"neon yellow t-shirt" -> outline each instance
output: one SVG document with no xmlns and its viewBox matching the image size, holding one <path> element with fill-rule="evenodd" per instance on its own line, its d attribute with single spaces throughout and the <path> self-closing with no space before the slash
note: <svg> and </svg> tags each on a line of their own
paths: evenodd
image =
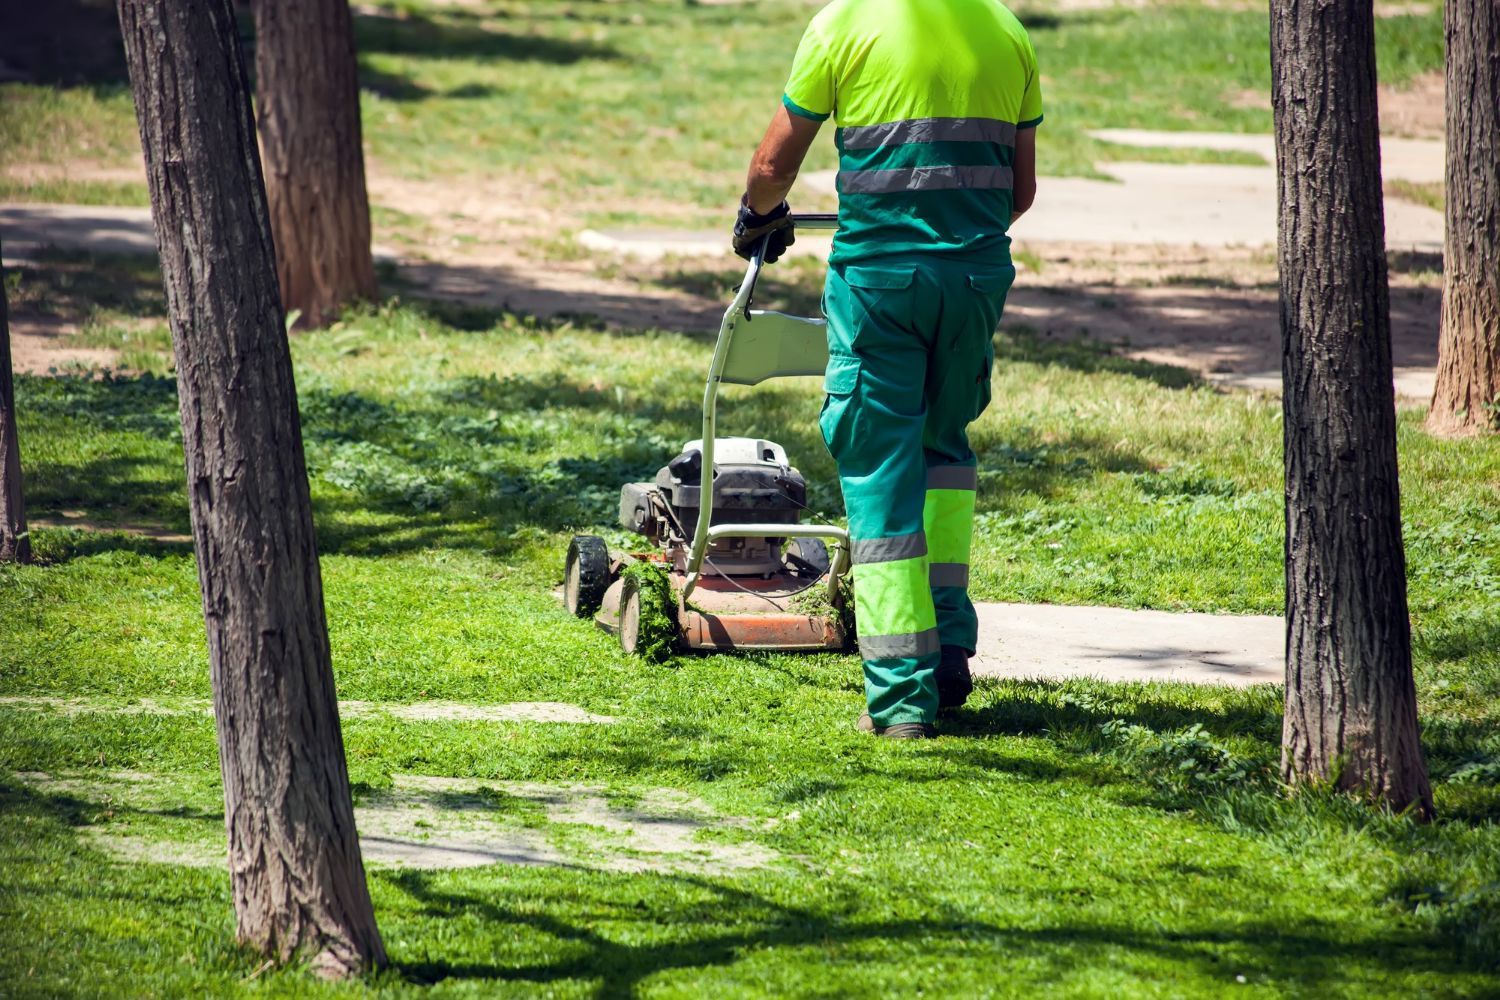
<svg viewBox="0 0 1500 1000">
<path fill-rule="evenodd" d="M 1015 131 L 1036 126 L 1042 121 L 1041 94 L 1035 55 L 1024 27 L 998 0 L 834 0 L 814 16 L 800 43 L 782 101 L 791 113 L 819 121 L 833 117 L 838 128 L 840 223 L 831 260 L 836 263 L 912 253 L 957 253 L 994 258 L 1008 258 Z"/>
</svg>

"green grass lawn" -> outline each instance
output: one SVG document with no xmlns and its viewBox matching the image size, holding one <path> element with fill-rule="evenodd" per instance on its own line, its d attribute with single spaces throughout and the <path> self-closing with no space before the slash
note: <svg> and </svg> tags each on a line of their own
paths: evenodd
<svg viewBox="0 0 1500 1000">
<path fill-rule="evenodd" d="M 580 214 L 586 223 L 664 221 L 690 225 L 715 225 L 740 192 L 747 160 L 778 100 L 797 41 L 816 5 L 788 0 L 765 0 L 752 7 L 684 5 L 680 0 L 632 0 L 610 3 L 522 0 L 437 5 L 402 1 L 359 8 L 354 21 L 361 64 L 365 138 L 372 155 L 386 171 L 421 179 L 487 175 L 513 178 L 526 198 Z M 1137 159 L 1235 161 L 1244 157 L 1191 150 L 1138 150 L 1096 142 L 1085 131 L 1101 126 L 1270 132 L 1268 30 L 1266 9 L 1224 10 L 1184 2 L 1060 12 L 1043 3 L 1017 6 L 1037 49 L 1047 105 L 1039 165 L 1044 174 L 1091 174 L 1096 160 Z M 0 164 L 117 160 L 133 148 L 135 130 L 127 88 L 118 81 L 60 90 L 44 85 L 0 84 Z M 1436 5 L 1428 13 L 1379 19 L 1380 81 L 1396 85 L 1442 66 L 1442 12 Z M 58 198 L 145 204 L 140 186 L 49 181 L 3 188 L 5 197 Z M 818 143 L 806 169 L 833 167 L 832 141 Z"/>
<path fill-rule="evenodd" d="M 1494 517 L 1500 441 L 1434 441 L 1403 411 L 1400 441 L 1421 716 L 1441 820 L 1426 827 L 1321 791 L 1288 798 L 1273 780 L 1280 730 L 1279 690 L 989 681 L 930 745 L 885 745 L 853 730 L 863 697 L 853 656 L 681 656 L 660 667 L 627 660 L 609 637 L 566 615 L 553 595 L 569 535 L 610 525 L 619 483 L 647 476 L 697 431 L 697 397 L 710 346 L 702 337 L 533 320 L 409 299 L 349 313 L 334 329 L 297 337 L 294 351 L 340 697 L 385 703 L 566 701 L 619 720 L 599 726 L 345 718 L 344 733 L 357 796 L 379 795 L 399 775 L 598 785 L 626 803 L 659 787 L 687 792 L 744 824 L 720 833 L 777 852 L 772 866 L 724 875 L 505 866 L 439 872 L 373 868 L 369 881 L 394 968 L 357 988 L 314 985 L 301 970 L 269 971 L 235 948 L 226 874 L 215 870 L 109 860 L 95 834 L 214 845 L 223 828 L 213 724 L 203 714 L 109 712 L 130 699 L 204 699 L 210 691 L 192 551 L 121 534 L 37 529 L 38 565 L 0 568 L 0 697 L 76 696 L 95 706 L 71 715 L 0 701 L 0 991 L 8 995 L 425 992 L 480 995 L 1055 994 L 1076 996 L 1371 995 L 1494 996 L 1500 989 L 1500 527 Z M 974 595 L 978 598 L 1275 613 L 1281 603 L 1280 403 L 1259 395 L 1217 392 L 1185 374 L 1003 328 L 993 405 L 974 429 L 982 464 Z M 149 374 L 126 378 L 20 378 L 17 388 L 29 501 L 38 516 L 77 508 L 98 520 L 188 526 L 174 382 Z M 816 380 L 727 393 L 720 428 L 778 438 L 809 479 L 812 506 L 836 518 L 841 503 L 815 427 Z M 147 327 L 161 305 L 129 262 L 62 257 L 23 272 L 16 294 L 64 308 L 70 293 L 109 303 L 97 321 Z M 171 806 L 98 787 L 116 772 L 144 772 L 173 791 Z M 96 790 L 47 789 L 33 773 L 86 777 Z M 810 274 L 788 268 L 784 296 L 806 296 Z"/>
</svg>

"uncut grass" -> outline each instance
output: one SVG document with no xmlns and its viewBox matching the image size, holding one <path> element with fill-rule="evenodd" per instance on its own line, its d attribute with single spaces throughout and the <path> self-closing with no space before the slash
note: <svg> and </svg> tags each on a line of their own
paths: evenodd
<svg viewBox="0 0 1500 1000">
<path fill-rule="evenodd" d="M 377 869 L 370 878 L 395 969 L 367 984 L 380 991 L 556 992 L 560 995 L 908 991 L 939 980 L 959 992 L 1093 995 L 1215 993 L 1244 982 L 1265 992 L 1492 994 L 1500 801 L 1495 705 L 1500 692 L 1500 539 L 1491 513 L 1500 452 L 1493 441 L 1436 441 L 1421 434 L 1417 411 L 1402 414 L 1400 441 L 1424 739 L 1444 820 L 1426 829 L 1323 792 L 1284 800 L 1271 781 L 1281 726 L 1277 690 L 990 681 L 930 748 L 891 747 L 863 739 L 849 726 L 862 701 L 857 661 L 847 656 L 679 656 L 668 669 L 628 661 L 610 638 L 566 616 L 553 596 L 568 535 L 612 523 L 619 482 L 648 476 L 697 430 L 697 396 L 710 345 L 696 336 L 600 330 L 417 301 L 352 312 L 336 328 L 293 340 L 339 695 L 369 700 L 568 701 L 621 720 L 613 726 L 495 725 L 347 718 L 343 727 L 355 788 L 383 788 L 395 773 L 599 784 L 624 797 L 651 786 L 680 787 L 753 824 L 744 833 L 787 859 L 769 870 L 717 877 L 507 868 L 427 873 Z M 1001 334 L 993 404 L 974 430 L 981 463 L 976 597 L 1274 613 L 1280 604 L 1279 402 L 1214 391 L 1176 369 L 1144 365 L 1011 329 Z M 126 970 L 149 992 L 229 992 L 259 964 L 234 949 L 226 880 L 219 872 L 109 863 L 82 829 L 207 843 L 221 826 L 213 726 L 207 717 L 47 713 L 0 706 L 1 816 L 0 966 L 23 993 L 89 992 Z M 201 615 L 191 550 L 118 534 L 39 529 L 40 566 L 0 568 L 0 694 L 106 698 L 208 697 Z M 97 519 L 187 527 L 174 385 L 168 377 L 19 379 L 21 431 L 33 512 L 81 508 Z M 719 427 L 780 439 L 809 480 L 812 507 L 837 519 L 840 501 L 813 421 L 820 391 L 813 380 L 726 394 Z M 163 816 L 116 796 L 40 793 L 13 776 L 30 770 L 103 776 L 120 769 L 179 776 L 181 806 Z M 332 990 L 294 970 L 257 975 L 256 988 L 278 994 Z M 154 304 L 119 296 L 122 317 L 149 320 Z M 794 270 L 781 295 L 801 295 Z"/>
<path fill-rule="evenodd" d="M 757 3 L 753 25 L 739 8 L 649 0 L 608 3 L 495 0 L 470 6 L 405 3 L 361 7 L 355 16 L 365 140 L 382 169 L 417 179 L 494 176 L 511 179 L 526 197 L 582 214 L 586 224 L 662 222 L 715 225 L 740 192 L 746 162 L 774 108 L 800 34 L 815 7 L 784 0 Z M 1138 150 L 1094 141 L 1086 130 L 1104 127 L 1270 132 L 1269 99 L 1246 106 L 1245 94 L 1269 94 L 1268 26 L 1264 9 L 1233 11 L 1188 4 L 1155 4 L 1150 7 L 1060 11 L 1041 5 L 1018 5 L 1038 53 L 1048 115 L 1037 155 L 1045 175 L 1092 175 L 1094 162 L 1116 159 L 1245 162 L 1243 157 L 1196 150 Z M 134 130 L 128 92 L 103 85 L 59 91 L 33 85 L 0 84 L 0 164 L 129 158 Z M 1394 85 L 1442 68 L 1442 13 L 1435 7 L 1430 13 L 1378 19 L 1377 28 L 1381 82 Z M 832 141 L 817 143 L 806 169 L 834 167 Z M 794 195 L 803 210 L 830 208 L 828 196 Z M 90 200 L 110 197 L 107 188 L 80 190 Z M 116 195 L 133 204 L 141 192 L 133 187 Z"/>
</svg>

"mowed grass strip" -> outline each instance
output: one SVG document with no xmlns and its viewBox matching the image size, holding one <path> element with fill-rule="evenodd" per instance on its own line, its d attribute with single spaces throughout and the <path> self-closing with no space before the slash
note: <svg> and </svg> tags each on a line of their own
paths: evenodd
<svg viewBox="0 0 1500 1000">
<path fill-rule="evenodd" d="M 587 225 L 651 222 L 693 226 L 718 225 L 741 191 L 745 165 L 779 99 L 798 39 L 817 6 L 784 0 L 757 3 L 750 19 L 743 7 L 642 0 L 609 3 L 493 0 L 463 5 L 406 2 L 360 5 L 355 14 L 365 140 L 380 170 L 415 179 L 496 178 L 514 183 L 516 200 L 567 213 Z M 1244 162 L 1243 157 L 1198 150 L 1138 150 L 1097 142 L 1086 131 L 1106 127 L 1270 132 L 1267 12 L 1183 3 L 1067 10 L 1041 3 L 1016 5 L 1038 52 L 1047 111 L 1039 145 L 1039 169 L 1049 175 L 1093 175 L 1095 162 L 1113 159 Z M 28 163 L 129 162 L 135 130 L 124 82 L 61 90 L 33 84 L 0 84 L 0 167 Z M 1442 12 L 1436 5 L 1428 11 L 1378 19 L 1380 82 L 1396 86 L 1442 68 Z M 69 197 L 139 203 L 141 188 L 59 188 L 54 181 L 29 193 L 11 183 L 7 197 Z M 816 143 L 807 171 L 836 165 L 831 138 Z M 795 193 L 802 210 L 832 208 L 830 197 Z"/>
<path fill-rule="evenodd" d="M 863 696 L 854 656 L 683 656 L 660 668 L 624 658 L 611 638 L 566 615 L 553 595 L 570 534 L 611 528 L 619 483 L 647 477 L 698 430 L 698 396 L 710 346 L 703 337 L 549 322 L 416 300 L 351 311 L 335 328 L 293 340 L 340 697 L 378 702 L 562 700 L 619 720 L 610 726 L 345 719 L 350 771 L 359 795 L 407 774 L 602 786 L 624 802 L 653 788 L 681 789 L 746 824 L 734 834 L 778 853 L 769 868 L 719 876 L 501 867 L 445 872 L 373 870 L 371 884 L 395 968 L 365 985 L 382 993 L 406 991 L 711 994 L 911 992 L 938 983 L 971 994 L 1157 995 L 1405 992 L 1478 996 L 1494 993 L 1500 800 L 1499 538 L 1492 512 L 1500 445 L 1427 438 L 1416 410 L 1402 411 L 1400 442 L 1424 740 L 1443 820 L 1426 828 L 1317 789 L 1289 800 L 1274 782 L 1281 719 L 1278 690 L 990 681 L 929 747 L 885 746 L 852 730 Z M 1273 613 L 1280 606 L 1280 402 L 1261 395 L 1217 392 L 1185 374 L 1007 328 L 999 335 L 993 404 L 973 432 L 981 463 L 975 597 Z M 205 716 L 44 711 L 0 705 L 0 970 L 17 993 L 99 992 L 124 973 L 149 993 L 230 992 L 259 965 L 234 949 L 226 877 L 219 872 L 109 859 L 93 832 L 202 847 L 221 823 L 213 723 Z M 192 551 L 120 532 L 38 529 L 39 565 L 0 568 L 0 694 L 94 699 L 203 698 L 210 692 Z M 97 524 L 187 526 L 174 382 L 167 376 L 20 379 L 17 393 L 32 512 L 85 511 Z M 815 425 L 816 379 L 725 393 L 720 429 L 777 438 L 810 480 L 811 506 L 837 521 L 841 501 Z M 114 288 L 111 321 L 149 324 L 160 304 L 131 292 L 140 276 L 122 261 L 45 261 L 28 279 L 38 299 L 69 303 L 50 268 Z M 138 800 L 125 779 L 113 793 L 46 791 L 25 773 L 102 777 L 121 771 L 168 777 L 181 792 L 173 807 Z M 291 971 L 261 971 L 253 988 L 279 994 L 338 991 Z M 806 297 L 805 276 L 788 269 L 781 297 Z"/>
</svg>

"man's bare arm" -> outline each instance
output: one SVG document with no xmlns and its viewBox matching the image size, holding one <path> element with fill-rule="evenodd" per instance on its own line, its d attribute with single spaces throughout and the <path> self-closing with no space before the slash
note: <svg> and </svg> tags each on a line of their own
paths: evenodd
<svg viewBox="0 0 1500 1000">
<path fill-rule="evenodd" d="M 750 164 L 746 185 L 747 204 L 758 214 L 770 212 L 785 199 L 797 176 L 803 161 L 822 124 L 791 113 L 783 106 L 778 108 Z"/>
<path fill-rule="evenodd" d="M 1035 149 L 1036 127 L 1019 129 L 1016 134 L 1015 156 L 1013 166 L 1013 202 L 1012 223 L 1031 207 L 1034 201 L 1037 187 Z"/>
</svg>

